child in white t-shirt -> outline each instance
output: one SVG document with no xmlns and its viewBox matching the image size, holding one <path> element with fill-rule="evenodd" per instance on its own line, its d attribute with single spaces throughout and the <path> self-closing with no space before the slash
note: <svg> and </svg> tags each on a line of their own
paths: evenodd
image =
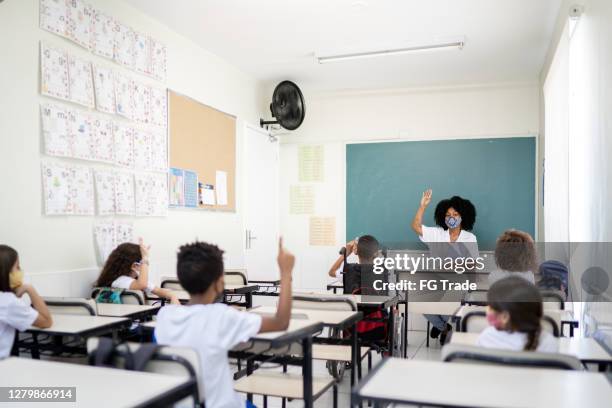
<svg viewBox="0 0 612 408">
<path fill-rule="evenodd" d="M 520 350 L 544 352 L 558 352 L 557 340 L 549 333 L 542 330 L 541 321 L 543 314 L 543 308 L 542 299 L 539 291 L 535 286 L 524 279 L 516 276 L 511 276 L 498 281 L 491 286 L 487 295 L 488 306 L 487 311 L 487 319 L 490 325 L 479 335 L 477 344 L 484 347 L 514 350 Z"/>
<path fill-rule="evenodd" d="M 281 277 L 279 300 L 276 314 L 271 317 L 265 317 L 252 313 L 239 311 L 223 303 L 214 303 L 224 290 L 224 277 L 223 252 L 217 246 L 201 242 L 185 245 L 180 248 L 177 265 L 177 275 L 182 287 L 191 294 L 188 306 L 167 306 L 158 312 L 155 336 L 159 344 L 180 347 L 189 347 L 197 350 L 201 364 L 201 376 L 199 380 L 205 391 L 205 406 L 213 408 L 237 408 L 245 405 L 233 388 L 233 381 L 228 358 L 228 351 L 260 332 L 279 331 L 284 330 L 288 327 L 291 311 L 291 276 L 295 257 L 284 249 L 280 240 L 277 261 L 280 269 Z"/>
<path fill-rule="evenodd" d="M 49 310 L 43 299 L 32 286 L 23 283 L 23 272 L 20 266 L 18 254 L 13 248 L 5 245 L 0 245 L 0 359 L 8 357 L 10 353 L 15 337 L 15 330 L 24 331 L 31 326 L 42 328 L 49 328 L 52 324 L 52 318 Z M 25 293 L 30 298 L 31 306 L 20 299 Z"/>
<path fill-rule="evenodd" d="M 148 271 L 149 273 L 149 246 L 145 246 L 141 237 L 138 245 L 131 243 L 124 243 L 115 248 L 108 258 L 95 285 L 97 287 L 107 287 L 124 289 L 129 290 L 139 290 L 154 294 L 158 296 L 169 300 L 173 304 L 180 304 L 179 300 L 171 291 L 156 287 L 149 282 Z"/>
</svg>

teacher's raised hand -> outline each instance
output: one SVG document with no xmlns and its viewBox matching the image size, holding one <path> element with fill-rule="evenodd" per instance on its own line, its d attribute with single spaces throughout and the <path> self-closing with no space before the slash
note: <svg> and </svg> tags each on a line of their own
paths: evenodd
<svg viewBox="0 0 612 408">
<path fill-rule="evenodd" d="M 421 199 L 421 204 L 420 202 L 421 207 L 426 207 L 430 204 L 432 196 L 432 189 L 429 189 L 425 191 L 424 192 Z"/>
</svg>

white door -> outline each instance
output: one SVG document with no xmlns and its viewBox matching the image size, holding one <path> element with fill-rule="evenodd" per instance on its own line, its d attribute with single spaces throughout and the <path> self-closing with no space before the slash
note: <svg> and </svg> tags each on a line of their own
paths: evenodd
<svg viewBox="0 0 612 408">
<path fill-rule="evenodd" d="M 275 280 L 279 278 L 278 269 L 276 265 L 277 243 L 279 232 L 279 182 L 279 149 L 278 142 L 270 140 L 268 133 L 262 129 L 249 125 L 245 125 L 245 167 L 245 229 L 244 238 L 246 266 L 249 281 L 257 280 L 264 281 Z"/>
</svg>

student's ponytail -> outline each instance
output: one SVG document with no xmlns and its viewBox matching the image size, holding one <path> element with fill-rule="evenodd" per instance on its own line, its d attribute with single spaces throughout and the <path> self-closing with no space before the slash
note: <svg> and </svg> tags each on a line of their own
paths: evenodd
<svg viewBox="0 0 612 408">
<path fill-rule="evenodd" d="M 524 349 L 526 351 L 535 351 L 537 348 L 539 344 L 539 340 L 541 332 L 541 326 L 536 329 L 537 330 L 530 331 L 526 333 L 527 337 L 527 340 L 525 344 Z"/>
</svg>

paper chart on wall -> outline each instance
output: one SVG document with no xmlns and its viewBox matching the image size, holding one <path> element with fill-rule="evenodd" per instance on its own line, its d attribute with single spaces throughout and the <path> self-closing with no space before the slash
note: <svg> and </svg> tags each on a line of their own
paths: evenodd
<svg viewBox="0 0 612 408">
<path fill-rule="evenodd" d="M 99 222 L 94 225 L 94 235 L 99 256 L 102 264 L 104 263 L 110 254 L 114 249 L 116 247 L 115 242 L 115 225 L 113 221 L 107 222 Z"/>
<path fill-rule="evenodd" d="M 185 205 L 184 184 L 184 173 L 182 169 L 174 168 L 170 168 L 169 173 L 169 205 L 176 207 L 183 206 Z"/>
<path fill-rule="evenodd" d="M 72 213 L 72 207 L 70 186 L 71 170 L 69 166 L 56 163 L 42 163 L 42 174 L 44 201 L 44 213 L 47 215 L 64 215 Z"/>
<path fill-rule="evenodd" d="M 122 124 L 116 124 L 114 130 L 115 164 L 124 167 L 132 168 L 134 163 L 133 152 L 133 129 Z"/>
<path fill-rule="evenodd" d="M 150 122 L 154 125 L 166 128 L 167 124 L 167 93 L 165 89 L 161 89 L 153 87 L 152 86 L 150 96 Z"/>
<path fill-rule="evenodd" d="M 109 163 L 114 163 L 114 135 L 113 137 L 114 123 L 106 118 L 97 116 L 92 118 L 92 134 L 94 150 L 94 158 L 99 161 Z"/>
<path fill-rule="evenodd" d="M 335 217 L 316 217 L 312 216 L 309 221 L 309 245 L 314 246 L 335 246 Z"/>
<path fill-rule="evenodd" d="M 62 36 L 66 36 L 67 27 L 66 23 L 67 19 L 67 5 L 65 0 L 40 0 L 40 12 L 39 19 L 40 28 Z"/>
<path fill-rule="evenodd" d="M 227 181 L 227 172 L 216 170 L 216 183 L 215 187 L 216 193 L 216 198 L 217 204 L 223 206 L 228 204 Z"/>
<path fill-rule="evenodd" d="M 203 205 L 215 205 L 216 201 L 215 198 L 215 194 L 214 185 L 208 184 L 204 184 L 200 183 L 200 187 L 201 203 Z"/>
<path fill-rule="evenodd" d="M 296 214 L 294 215 L 305 214 L 314 214 L 314 187 L 311 185 L 291 185 L 290 188 L 290 214 Z"/>
<path fill-rule="evenodd" d="M 194 208 L 198 208 L 198 177 L 197 173 L 189 170 L 184 170 L 184 203 L 185 207 Z"/>
<path fill-rule="evenodd" d="M 120 73 L 115 73 L 114 80 L 115 89 L 116 113 L 129 119 L 133 119 L 133 106 L 131 78 Z"/>
<path fill-rule="evenodd" d="M 141 130 L 135 129 L 133 133 L 134 166 L 138 170 L 149 170 L 151 167 L 151 139 L 150 134 Z"/>
<path fill-rule="evenodd" d="M 71 132 L 72 150 L 72 157 L 85 160 L 94 160 L 94 146 L 91 128 L 91 116 L 85 112 L 76 110 L 71 110 L 68 115 L 69 117 L 69 124 Z"/>
<path fill-rule="evenodd" d="M 149 198 L 150 190 L 150 174 L 135 174 L 135 212 L 137 216 L 146 216 L 151 215 L 150 202 Z"/>
<path fill-rule="evenodd" d="M 124 172 L 117 172 L 115 176 L 115 206 L 117 215 L 134 215 L 135 213 L 134 179 L 133 174 Z"/>
<path fill-rule="evenodd" d="M 299 146 L 298 151 L 298 162 L 299 166 L 298 170 L 300 182 L 322 182 L 324 178 L 324 147 L 321 145 L 306 145 L 304 146 Z"/>
<path fill-rule="evenodd" d="M 110 170 L 95 170 L 96 202 L 98 215 L 104 216 L 109 215 L 114 215 L 116 211 L 115 200 L 115 172 Z"/>
<path fill-rule="evenodd" d="M 135 32 L 134 35 L 134 69 L 138 72 L 145 74 L 149 74 L 150 70 L 150 63 L 151 59 L 150 50 L 150 43 L 149 39 L 146 35 L 141 33 Z"/>
<path fill-rule="evenodd" d="M 110 69 L 94 65 L 93 69 L 94 77 L 95 99 L 96 109 L 102 112 L 114 114 L 116 111 L 114 77 L 113 71 Z"/>
<path fill-rule="evenodd" d="M 68 37 L 69 38 L 76 43 L 88 49 L 90 48 L 91 44 L 92 14 L 92 10 L 89 5 L 80 0 L 71 0 L 67 2 L 67 28 L 66 32 Z"/>
<path fill-rule="evenodd" d="M 160 173 L 158 174 L 150 174 L 150 193 L 149 198 L 150 202 L 151 216 L 166 216 L 169 204 L 168 199 L 169 196 L 168 191 L 168 177 L 167 173 Z"/>
<path fill-rule="evenodd" d="M 165 45 L 155 40 L 151 40 L 151 74 L 154 78 L 159 80 L 163 82 L 166 80 L 166 75 L 167 69 L 166 65 L 167 51 Z"/>
<path fill-rule="evenodd" d="M 151 138 L 151 166 L 152 170 L 156 171 L 160 171 L 166 173 L 168 170 L 168 157 L 167 134 L 164 132 L 155 131 L 150 134 Z"/>
<path fill-rule="evenodd" d="M 116 62 L 129 68 L 132 68 L 134 64 L 134 33 L 131 28 L 121 23 L 117 22 L 115 32 L 115 51 L 114 58 Z"/>
<path fill-rule="evenodd" d="M 76 215 L 94 215 L 94 186 L 91 168 L 75 166 L 72 169 L 72 176 L 70 185 L 71 199 L 73 206 L 73 213 Z"/>
<path fill-rule="evenodd" d="M 113 18 L 103 13 L 98 10 L 94 10 L 92 14 L 92 49 L 95 54 L 111 59 L 114 57 L 115 35 L 115 22 Z"/>
<path fill-rule="evenodd" d="M 59 50 L 41 43 L 41 94 L 66 100 L 69 100 L 69 92 L 68 59 L 65 53 Z"/>
<path fill-rule="evenodd" d="M 123 243 L 134 243 L 134 237 L 133 224 L 129 222 L 123 222 L 115 221 L 115 247 Z"/>
<path fill-rule="evenodd" d="M 137 122 L 144 124 L 148 124 L 150 120 L 149 118 L 150 112 L 151 92 L 151 88 L 144 84 L 132 80 L 132 101 L 134 109 L 133 114 L 133 119 Z"/>
<path fill-rule="evenodd" d="M 94 107 L 94 92 L 92 71 L 90 62 L 73 56 L 69 56 L 68 59 L 69 85 L 70 101 L 89 107 Z"/>
<path fill-rule="evenodd" d="M 72 153 L 67 109 L 60 106 L 46 104 L 41 106 L 42 126 L 44 140 L 45 154 L 55 156 L 69 157 Z"/>
</svg>

